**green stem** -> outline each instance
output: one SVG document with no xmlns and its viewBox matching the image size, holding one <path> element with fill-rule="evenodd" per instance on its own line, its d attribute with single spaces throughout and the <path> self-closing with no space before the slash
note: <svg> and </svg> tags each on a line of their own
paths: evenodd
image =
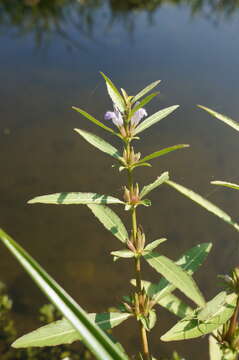
<svg viewBox="0 0 239 360">
<path fill-rule="evenodd" d="M 141 321 L 139 321 L 139 327 L 141 343 L 142 352 L 144 360 L 151 360 L 148 343 L 147 334 L 147 333 Z M 139 256 L 135 258 L 135 265 L 136 287 L 136 291 L 140 302 L 141 302 L 142 294 L 141 273 L 141 269 L 140 256 Z M 132 213 L 132 231 L 134 242 L 135 244 L 137 240 L 137 218 L 136 209 L 134 206 L 131 211 Z M 130 191 L 133 191 L 133 181 L 132 170 L 128 168 L 128 186 Z M 129 154 L 130 151 L 130 143 L 128 142 L 126 146 L 126 149 Z"/>
</svg>

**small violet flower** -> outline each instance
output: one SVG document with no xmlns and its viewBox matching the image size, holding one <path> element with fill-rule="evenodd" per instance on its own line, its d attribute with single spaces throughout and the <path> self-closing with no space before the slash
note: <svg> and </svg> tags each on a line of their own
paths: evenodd
<svg viewBox="0 0 239 360">
<path fill-rule="evenodd" d="M 115 104 L 113 105 L 114 111 L 107 111 L 105 114 L 104 119 L 107 120 L 112 120 L 113 123 L 119 128 L 121 128 L 124 124 L 123 118 L 121 113 Z M 132 125 L 134 129 L 139 123 L 142 119 L 143 117 L 147 116 L 147 113 L 145 109 L 143 108 L 141 108 L 135 112 L 131 119 L 131 125 Z M 140 103 L 138 102 L 134 105 L 136 106 Z"/>
<path fill-rule="evenodd" d="M 147 113 L 145 109 L 143 108 L 141 108 L 135 112 L 131 119 L 131 125 L 132 123 L 133 127 L 136 127 L 142 119 L 143 117 L 147 116 Z M 137 103 L 134 105 L 136 106 L 139 104 Z"/>
<path fill-rule="evenodd" d="M 105 114 L 104 119 L 107 120 L 112 120 L 115 125 L 120 128 L 124 124 L 122 116 L 119 110 L 116 106 L 117 105 L 113 105 L 114 109 L 114 111 L 107 111 Z"/>
</svg>

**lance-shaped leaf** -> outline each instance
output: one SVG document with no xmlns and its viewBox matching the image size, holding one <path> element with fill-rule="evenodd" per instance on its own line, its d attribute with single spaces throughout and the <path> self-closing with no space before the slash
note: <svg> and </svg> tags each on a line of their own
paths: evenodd
<svg viewBox="0 0 239 360">
<path fill-rule="evenodd" d="M 173 294 L 169 293 L 169 294 L 165 296 L 165 297 L 158 301 L 158 304 L 165 308 L 172 313 L 177 316 L 181 318 L 183 318 L 193 313 L 193 309 L 188 305 L 185 303 L 180 299 Z"/>
<path fill-rule="evenodd" d="M 118 215 L 112 210 L 108 207 L 103 205 L 99 205 L 91 204 L 93 205 L 88 205 L 89 208 L 93 213 L 96 217 L 104 226 L 107 229 L 122 242 L 125 243 L 129 237 L 126 229 L 124 225 Z"/>
<path fill-rule="evenodd" d="M 0 238 L 3 243 L 15 257 L 29 275 L 42 291 L 57 308 L 62 314 L 71 324 L 79 334 L 87 348 L 94 354 L 97 359 L 102 360 L 126 360 L 127 358 L 113 343 L 103 331 L 90 319 L 85 311 L 68 295 L 64 289 L 60 287 L 57 283 L 24 249 L 2 230 L 0 230 Z"/>
<path fill-rule="evenodd" d="M 162 239 L 158 239 L 150 243 L 144 248 L 144 252 L 151 251 L 155 249 L 157 247 L 162 243 L 166 241 L 168 239 L 164 238 L 160 238 Z"/>
<path fill-rule="evenodd" d="M 223 181 L 212 181 L 211 184 L 222 186 L 227 187 L 234 189 L 239 190 L 239 185 L 237 184 L 232 183 Z"/>
<path fill-rule="evenodd" d="M 135 113 L 136 112 L 148 103 L 155 97 L 160 93 L 158 92 L 151 94 L 146 97 L 138 104 L 132 108 L 130 115 L 131 118 Z"/>
<path fill-rule="evenodd" d="M 178 144 L 180 145 L 176 145 L 169 147 L 163 149 L 155 152 L 151 154 L 146 156 L 139 161 L 138 162 L 137 164 L 140 164 L 149 161 L 153 159 L 164 155 L 170 152 L 180 149 L 186 148 L 190 146 L 191 145 L 185 144 Z"/>
<path fill-rule="evenodd" d="M 239 131 L 239 123 L 228 117 L 213 110 L 209 108 L 205 107 L 201 105 L 198 105 L 198 107 L 206 111 L 213 116 L 225 123 L 236 130 Z"/>
<path fill-rule="evenodd" d="M 192 248 L 182 255 L 175 263 L 181 267 L 182 269 L 186 271 L 191 275 L 200 267 L 205 260 L 212 247 L 212 243 L 202 243 Z M 166 280 L 167 279 L 162 278 L 157 284 L 146 281 L 142 282 L 145 289 L 149 297 L 153 298 L 156 303 L 162 299 L 168 294 L 175 290 L 175 286 Z M 130 282 L 135 286 L 135 279 Z"/>
<path fill-rule="evenodd" d="M 120 258 L 131 258 L 135 257 L 134 251 L 133 253 L 131 250 L 123 249 L 122 250 L 114 251 L 111 252 L 111 255 L 114 256 L 113 260 L 116 261 Z"/>
<path fill-rule="evenodd" d="M 165 172 L 159 176 L 154 182 L 148 185 L 143 187 L 142 191 L 140 193 L 140 198 L 142 198 L 157 187 L 159 186 L 169 179 L 169 175 L 168 172 Z"/>
<path fill-rule="evenodd" d="M 106 153 L 111 156 L 120 161 L 124 160 L 123 159 L 120 155 L 119 151 L 113 146 L 98 136 L 87 131 L 80 129 L 74 129 L 77 133 L 81 135 L 84 139 L 92 145 L 100 150 L 105 153 Z"/>
<path fill-rule="evenodd" d="M 71 204 L 110 204 L 123 203 L 122 201 L 114 197 L 106 195 L 102 195 L 94 193 L 71 192 L 71 193 L 64 192 L 62 193 L 58 193 L 47 195 L 39 196 L 32 199 L 27 202 L 30 204 L 36 203 L 55 204 L 62 204 L 66 205 Z"/>
<path fill-rule="evenodd" d="M 152 115 L 147 118 L 137 126 L 134 132 L 135 135 L 145 130 L 151 126 L 155 124 L 167 116 L 179 107 L 179 105 L 175 105 L 161 110 Z"/>
<path fill-rule="evenodd" d="M 143 255 L 145 259 L 149 264 L 152 267 L 166 279 L 188 297 L 201 307 L 205 305 L 205 301 L 197 285 L 191 276 L 179 266 L 171 260 L 166 257 L 155 252 L 153 252 Z"/>
<path fill-rule="evenodd" d="M 111 98 L 113 103 L 117 106 L 119 110 L 123 113 L 125 109 L 125 105 L 124 100 L 120 93 L 110 79 L 102 72 L 100 72 L 104 79 L 105 79 L 108 93 Z"/>
<path fill-rule="evenodd" d="M 139 92 L 139 93 L 134 96 L 132 100 L 132 103 L 135 103 L 136 102 L 150 91 L 158 85 L 161 81 L 162 80 L 158 80 L 150 84 Z"/>
<path fill-rule="evenodd" d="M 200 195 L 189 189 L 177 183 L 170 180 L 169 180 L 165 182 L 165 183 L 172 187 L 201 206 L 210 212 L 214 214 L 223 220 L 231 225 L 238 231 L 239 231 L 239 224 L 232 220 L 230 216 L 218 207 Z"/>
<path fill-rule="evenodd" d="M 15 341 L 12 345 L 15 348 L 37 347 L 52 346 L 57 346 L 63 344 L 70 344 L 75 341 L 82 340 L 81 336 L 79 334 L 67 319 L 63 319 L 51 323 L 41 327 L 36 330 L 24 335 Z M 107 330 L 117 326 L 127 319 L 132 315 L 128 313 L 124 313 L 112 312 L 113 313 L 92 314 L 88 314 L 89 318 L 99 326 L 103 330 Z"/>
<path fill-rule="evenodd" d="M 220 307 L 220 309 L 216 309 L 214 313 L 208 322 L 201 322 L 196 318 L 198 310 L 195 310 L 192 315 L 186 317 L 179 322 L 172 328 L 161 337 L 161 341 L 174 341 L 190 339 L 199 337 L 212 332 L 230 319 L 235 309 L 237 300 L 237 295 L 234 293 L 227 296 L 225 304 Z"/>
<path fill-rule="evenodd" d="M 119 134 L 118 134 L 113 130 L 107 126 L 103 123 L 96 119 L 85 111 L 77 107 L 73 106 L 72 108 L 76 111 L 78 112 L 89 120 L 93 123 L 97 125 L 107 131 L 115 135 L 119 136 Z"/>
</svg>

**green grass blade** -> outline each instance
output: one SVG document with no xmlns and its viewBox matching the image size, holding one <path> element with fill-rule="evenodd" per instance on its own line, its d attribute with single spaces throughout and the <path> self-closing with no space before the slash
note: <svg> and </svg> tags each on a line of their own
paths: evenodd
<svg viewBox="0 0 239 360">
<path fill-rule="evenodd" d="M 205 305 L 205 301 L 197 285 L 191 276 L 184 270 L 182 268 L 166 257 L 155 252 L 151 252 L 143 256 L 148 263 L 153 268 L 172 284 L 192 300 L 199 306 L 201 307 Z"/>
<path fill-rule="evenodd" d="M 2 230 L 0 230 L 0 238 L 3 243 L 15 257 L 30 276 L 42 291 L 72 325 L 82 338 L 82 340 L 86 346 L 95 356 L 99 360 L 126 360 L 126 356 L 116 347 L 103 331 L 91 321 L 86 313 L 56 282 L 24 249 Z"/>
<path fill-rule="evenodd" d="M 139 93 L 134 96 L 132 100 L 132 103 L 135 103 L 136 102 L 150 91 L 158 85 L 161 81 L 162 80 L 158 80 L 150 84 L 139 92 Z"/>
<path fill-rule="evenodd" d="M 159 176 L 154 182 L 148 185 L 143 187 L 142 191 L 140 193 L 140 198 L 142 198 L 144 197 L 153 190 L 164 183 L 164 182 L 168 180 L 169 178 L 168 172 L 165 172 Z"/>
<path fill-rule="evenodd" d="M 123 98 L 118 90 L 111 80 L 102 72 L 99 73 L 103 76 L 104 80 L 105 78 L 108 93 L 112 100 L 112 101 L 122 113 L 124 112 L 125 108 L 125 103 Z"/>
<path fill-rule="evenodd" d="M 172 187 L 182 194 L 198 204 L 207 210 L 220 218 L 232 226 L 238 231 L 239 231 L 239 224 L 232 220 L 230 216 L 218 207 L 204 198 L 200 195 L 189 189 L 177 183 L 170 180 L 169 180 L 165 182 L 165 183 Z"/>
<path fill-rule="evenodd" d="M 103 205 L 98 205 L 92 204 L 87 206 L 89 207 L 89 208 L 100 222 L 101 222 L 106 229 L 107 229 L 122 242 L 125 243 L 129 237 L 129 236 L 125 227 L 118 215 L 112 210 L 108 207 Z"/>
<path fill-rule="evenodd" d="M 234 189 L 239 190 L 239 185 L 237 184 L 232 183 L 223 181 L 212 181 L 211 184 L 222 186 L 227 187 Z"/>
<path fill-rule="evenodd" d="M 77 107 L 73 106 L 72 109 L 73 109 L 82 115 L 93 123 L 97 125 L 107 131 L 111 133 L 112 134 L 119 136 L 116 132 L 107 126 L 103 123 L 96 119 L 85 111 Z"/>
<path fill-rule="evenodd" d="M 147 118 L 137 126 L 134 132 L 134 135 L 136 135 L 140 133 L 158 122 L 167 116 L 174 111 L 179 107 L 179 105 L 175 105 L 161 110 L 152 115 Z"/>
<path fill-rule="evenodd" d="M 237 294 L 233 293 L 233 294 L 228 295 L 226 299 L 226 303 L 215 312 L 213 316 L 209 321 L 205 323 L 199 322 L 196 318 L 196 312 L 192 312 L 192 316 L 184 318 L 175 325 L 161 337 L 161 341 L 174 341 L 183 340 L 200 337 L 207 334 L 211 333 L 225 323 L 230 319 L 235 309 L 237 300 Z"/>
<path fill-rule="evenodd" d="M 66 205 L 73 204 L 86 204 L 84 205 L 93 204 L 110 204 L 123 203 L 122 201 L 114 197 L 106 195 L 102 195 L 94 193 L 71 192 L 68 193 L 66 192 L 62 193 L 58 193 L 47 195 L 39 196 L 32 199 L 27 202 L 30 204 L 36 203 L 55 204 L 62 204 Z"/>
<path fill-rule="evenodd" d="M 239 131 L 239 123 L 228 117 L 213 110 L 204 106 L 200 105 L 198 105 L 198 107 L 206 111 L 211 115 L 215 117 L 228 125 L 238 131 Z"/>
<path fill-rule="evenodd" d="M 146 156 L 139 161 L 138 164 L 146 162 L 158 157 L 162 156 L 170 152 L 180 149 L 186 148 L 190 146 L 191 145 L 185 144 L 178 144 L 180 145 L 176 145 L 169 147 L 163 149 L 155 152 L 151 154 Z"/>
<path fill-rule="evenodd" d="M 67 319 L 63 319 L 51 323 L 41 327 L 17 339 L 12 345 L 15 348 L 39 347 L 52 346 L 57 346 L 63 344 L 70 344 L 75 341 L 82 339 L 78 332 L 71 324 Z M 113 313 L 92 314 L 88 314 L 89 319 L 90 319 L 95 323 L 103 330 L 107 330 L 116 327 L 124 321 L 128 319 L 132 315 L 128 313 L 124 313 L 112 312 Z"/>
<path fill-rule="evenodd" d="M 84 130 L 75 128 L 74 130 L 79 134 L 88 142 L 92 145 L 100 150 L 105 153 L 111 156 L 120 161 L 124 160 L 123 159 L 120 154 L 118 150 L 110 144 L 103 139 L 96 135 Z"/>
</svg>

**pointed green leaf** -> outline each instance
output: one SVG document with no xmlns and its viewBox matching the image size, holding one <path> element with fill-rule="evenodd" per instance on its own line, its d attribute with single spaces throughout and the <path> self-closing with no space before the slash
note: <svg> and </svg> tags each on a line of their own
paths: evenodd
<svg viewBox="0 0 239 360">
<path fill-rule="evenodd" d="M 107 131 L 115 135 L 119 136 L 119 134 L 118 134 L 113 130 L 107 126 L 103 123 L 96 119 L 85 111 L 77 107 L 73 106 L 72 108 L 76 111 L 78 112 L 89 120 L 93 123 L 97 125 Z"/>
<path fill-rule="evenodd" d="M 226 116 L 215 111 L 209 108 L 205 107 L 201 105 L 198 105 L 198 107 L 206 111 L 213 116 L 225 123 L 236 130 L 239 131 L 239 123 Z"/>
<path fill-rule="evenodd" d="M 145 130 L 151 126 L 155 124 L 164 118 L 175 110 L 179 107 L 179 105 L 175 105 L 161 110 L 152 115 L 147 118 L 137 126 L 134 132 L 135 135 Z"/>
<path fill-rule="evenodd" d="M 126 229 L 124 225 L 118 215 L 112 210 L 108 207 L 103 205 L 98 205 L 92 204 L 94 205 L 88 205 L 89 208 L 93 213 L 96 217 L 104 226 L 107 229 L 122 242 L 125 243 L 129 237 Z"/>
<path fill-rule="evenodd" d="M 59 286 L 53 278 L 51 278 L 45 270 L 18 244 L 9 236 L 4 231 L 0 229 L 0 238 L 3 243 L 16 258 L 18 261 L 42 291 L 72 325 L 82 338 L 82 340 L 86 346 L 95 356 L 98 360 L 126 360 L 127 358 L 112 342 L 102 330 L 90 319 L 85 311 Z"/>
<path fill-rule="evenodd" d="M 183 318 L 193 313 L 193 309 L 185 303 L 180 299 L 173 294 L 169 293 L 169 294 L 165 296 L 165 297 L 158 301 L 158 304 L 165 308 L 172 313 L 177 316 L 181 318 Z"/>
<path fill-rule="evenodd" d="M 152 267 L 176 287 L 197 304 L 201 307 L 205 305 L 205 301 L 197 285 L 191 276 L 179 266 L 171 260 L 166 257 L 155 252 L 153 252 L 143 255 L 145 259 L 149 264 Z"/>
<path fill-rule="evenodd" d="M 119 258 L 131 258 L 135 256 L 135 254 L 130 250 L 124 249 L 122 250 L 114 251 L 110 252 L 112 253 L 110 254 L 114 256 L 114 261 L 115 261 Z"/>
<path fill-rule="evenodd" d="M 105 79 L 108 92 L 108 93 L 111 98 L 113 103 L 117 106 L 119 110 L 123 113 L 125 109 L 125 105 L 123 97 L 121 95 L 115 86 L 109 78 L 102 72 L 99 73 L 103 76 L 104 80 Z"/>
<path fill-rule="evenodd" d="M 87 131 L 79 129 L 74 129 L 77 133 L 81 135 L 85 140 L 95 147 L 111 156 L 120 161 L 124 160 L 123 159 L 120 155 L 119 151 L 114 147 L 110 144 L 101 138 Z"/>
<path fill-rule="evenodd" d="M 105 195 L 101 195 L 94 193 L 89 193 L 75 192 L 69 193 L 65 192 L 63 193 L 58 193 L 47 195 L 39 196 L 32 199 L 27 202 L 30 204 L 36 203 L 55 204 L 66 204 L 64 205 L 73 204 L 110 204 L 123 203 L 122 201 L 118 199 L 111 196 Z"/>
<path fill-rule="evenodd" d="M 169 179 L 169 177 L 168 172 L 165 172 L 159 176 L 154 182 L 148 185 L 143 187 L 142 191 L 140 193 L 140 198 L 142 198 L 157 187 L 159 186 Z"/>
<path fill-rule="evenodd" d="M 155 325 L 157 321 L 157 316 L 155 310 L 150 310 L 148 315 L 146 316 L 141 316 L 140 319 L 141 323 L 142 323 L 144 328 L 148 331 L 150 331 Z"/>
<path fill-rule="evenodd" d="M 148 155 L 140 160 L 137 164 L 140 164 L 149 161 L 153 159 L 161 156 L 173 151 L 180 149 L 189 147 L 191 145 L 185 144 L 178 144 L 180 145 L 176 145 L 169 147 L 165 148 L 159 151 L 157 151 L 149 155 Z"/>
<path fill-rule="evenodd" d="M 41 327 L 36 330 L 24 335 L 16 340 L 12 345 L 15 348 L 37 347 L 52 346 L 57 346 L 63 344 L 70 344 L 75 341 L 82 340 L 79 334 L 67 319 L 63 319 L 57 321 Z M 123 313 L 111 312 L 113 313 L 93 314 L 88 314 L 89 318 L 99 326 L 103 330 L 107 330 L 112 328 L 118 325 L 127 319 L 132 315 L 128 313 Z"/>
<path fill-rule="evenodd" d="M 238 190 L 239 190 L 239 185 L 237 184 L 232 183 L 223 181 L 212 181 L 211 184 L 222 186 L 232 188 Z"/>
<path fill-rule="evenodd" d="M 164 238 L 160 238 L 162 239 L 158 239 L 150 243 L 144 248 L 144 252 L 148 251 L 152 251 L 153 250 L 157 247 L 162 243 L 166 241 L 168 239 Z"/>
<path fill-rule="evenodd" d="M 218 294 L 211 300 L 207 302 L 205 306 L 197 313 L 197 319 L 203 322 L 209 321 L 213 316 L 214 316 L 215 312 L 219 311 L 221 307 L 225 304 L 227 295 L 226 291 L 223 291 Z"/>
<path fill-rule="evenodd" d="M 133 97 L 132 103 L 135 103 L 136 102 L 150 91 L 158 85 L 161 81 L 162 80 L 158 80 L 150 84 Z"/>
<path fill-rule="evenodd" d="M 166 333 L 161 337 L 161 341 L 173 341 L 184 340 L 199 337 L 212 332 L 230 319 L 234 311 L 236 305 L 237 299 L 237 295 L 233 293 L 227 296 L 225 304 L 219 309 L 216 310 L 212 317 L 209 321 L 204 323 L 199 321 L 196 317 L 197 313 L 196 309 L 191 316 L 183 319 L 174 326 Z"/>
<path fill-rule="evenodd" d="M 232 220 L 230 216 L 218 207 L 204 198 L 200 195 L 189 189 L 177 183 L 170 180 L 169 180 L 165 182 L 165 183 L 172 187 L 201 206 L 210 212 L 211 212 L 223 220 L 231 225 L 238 231 L 239 231 L 239 224 Z"/>
<path fill-rule="evenodd" d="M 205 260 L 212 247 L 212 243 L 202 243 L 192 248 L 182 255 L 175 263 L 181 267 L 182 269 L 186 271 L 191 275 L 200 267 Z M 146 281 L 142 282 L 145 289 L 149 297 L 153 298 L 154 302 L 158 302 L 162 299 L 168 294 L 175 290 L 175 286 L 166 280 L 163 278 L 156 284 Z M 135 279 L 130 282 L 135 286 Z"/>
<path fill-rule="evenodd" d="M 144 98 L 140 103 L 133 107 L 130 114 L 130 118 L 140 109 L 148 103 L 155 97 L 160 93 L 158 92 L 151 94 Z"/>
</svg>

